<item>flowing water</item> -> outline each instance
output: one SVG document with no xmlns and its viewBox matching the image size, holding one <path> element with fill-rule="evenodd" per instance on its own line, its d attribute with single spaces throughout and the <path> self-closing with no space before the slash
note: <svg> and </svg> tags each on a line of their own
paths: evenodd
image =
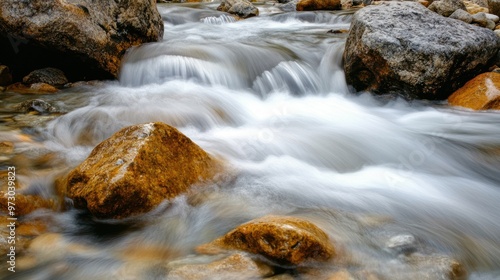
<svg viewBox="0 0 500 280">
<path fill-rule="evenodd" d="M 97 221 L 85 218 L 76 210 L 57 213 L 41 210 L 30 216 L 50 220 L 51 231 L 63 233 L 64 239 L 33 253 L 26 269 L 6 276 L 15 279 L 162 279 L 169 262 L 202 263 L 210 260 L 192 254 L 196 246 L 210 241 L 248 220 L 271 213 L 306 217 L 322 227 L 342 250 L 351 256 L 350 268 L 372 271 L 384 279 L 423 279 L 423 275 L 404 264 L 399 253 L 389 250 L 391 238 L 411 237 L 410 250 L 427 255 L 446 255 L 459 261 L 468 269 L 470 279 L 500 279 L 500 114 L 493 112 L 471 112 L 436 103 L 408 102 L 401 99 L 349 93 L 342 69 L 342 54 L 347 34 L 328 31 L 349 29 L 352 12 L 317 12 L 283 13 L 270 4 L 259 5 L 261 16 L 240 21 L 216 11 L 216 3 L 199 5 L 160 5 L 159 9 L 165 21 L 165 34 L 162 42 L 148 44 L 128 51 L 118 80 L 73 88 L 46 98 L 67 113 L 51 121 L 43 128 L 21 130 L 36 137 L 29 143 L 18 140 L 28 153 L 36 147 L 56 153 L 65 166 L 75 166 L 85 159 L 94 146 L 120 129 L 133 124 L 160 121 L 176 127 L 208 152 L 225 160 L 233 169 L 226 179 L 206 189 L 201 198 L 183 196 L 165 203 L 148 215 L 125 221 Z M 57 170 L 39 175 L 22 174 L 28 191 L 51 193 Z M 4 109 L 21 101 L 22 97 L 7 94 L 2 103 Z M 15 131 L 3 128 L 12 136 Z"/>
</svg>

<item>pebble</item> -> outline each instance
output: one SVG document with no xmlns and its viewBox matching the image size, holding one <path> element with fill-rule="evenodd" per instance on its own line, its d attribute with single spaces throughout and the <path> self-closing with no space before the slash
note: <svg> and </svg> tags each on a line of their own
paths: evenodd
<svg viewBox="0 0 500 280">
<path fill-rule="evenodd" d="M 486 18 L 496 23 L 498 23 L 500 21 L 500 17 L 496 15 L 488 13 L 484 14 L 486 15 Z"/>
</svg>

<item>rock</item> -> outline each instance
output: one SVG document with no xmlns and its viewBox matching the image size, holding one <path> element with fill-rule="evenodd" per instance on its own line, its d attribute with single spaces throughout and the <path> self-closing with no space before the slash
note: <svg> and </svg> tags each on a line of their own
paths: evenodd
<svg viewBox="0 0 500 280">
<path fill-rule="evenodd" d="M 0 153 L 4 155 L 9 155 L 13 153 L 14 151 L 14 143 L 9 141 L 3 141 L 1 142 L 0 143 Z"/>
<path fill-rule="evenodd" d="M 59 206 L 57 202 L 52 199 L 48 199 L 35 195 L 24 195 L 18 192 L 17 192 L 15 196 L 15 210 L 14 212 L 16 216 L 23 216 L 28 214 L 36 210 L 41 209 L 46 209 L 57 210 Z M 1 209 L 7 209 L 9 200 L 8 199 L 8 193 L 6 192 L 0 191 L 0 205 Z"/>
<path fill-rule="evenodd" d="M 66 238 L 62 235 L 58 233 L 46 233 L 37 237 L 30 243 L 29 247 L 29 251 L 37 256 L 41 260 L 45 260 L 63 259 L 66 255 L 87 256 L 98 255 L 99 253 L 98 249 L 85 244 L 78 243 L 74 240 L 70 240 Z"/>
<path fill-rule="evenodd" d="M 488 13 L 484 14 L 486 15 L 487 19 L 492 21 L 496 23 L 498 23 L 500 21 L 500 17 L 499 16 Z"/>
<path fill-rule="evenodd" d="M 403 259 L 410 265 L 410 266 L 413 271 L 407 271 L 409 272 L 413 272 L 412 276 L 416 279 L 441 279 L 458 280 L 467 279 L 467 272 L 463 266 L 457 261 L 446 256 L 436 255 L 424 255 L 415 253 Z"/>
<path fill-rule="evenodd" d="M 460 20 L 462 21 L 470 24 L 472 21 L 473 20 L 472 15 L 471 15 L 467 12 L 461 9 L 457 9 L 456 11 L 449 16 L 449 18 Z"/>
<path fill-rule="evenodd" d="M 288 265 L 298 265 L 309 260 L 324 261 L 334 256 L 335 252 L 334 248 L 330 242 L 328 236 L 319 228 L 313 224 L 301 218 L 269 215 L 249 222 L 239 226 L 222 237 L 197 248 L 198 252 L 205 253 L 212 253 L 217 251 L 216 248 L 241 250 L 256 254 L 259 254 L 279 264 Z"/>
<path fill-rule="evenodd" d="M 486 0 L 473 0 L 469 1 L 466 1 L 474 4 L 475 4 L 481 7 L 488 8 L 488 1 Z"/>
<path fill-rule="evenodd" d="M 241 18 L 247 18 L 259 15 L 259 11 L 250 1 L 246 0 L 223 0 L 221 4 L 217 7 L 217 10 L 230 13 L 236 15 Z"/>
<path fill-rule="evenodd" d="M 8 67 L 4 65 L 0 65 L 0 86 L 6 86 L 11 84 L 12 82 L 12 76 Z"/>
<path fill-rule="evenodd" d="M 278 8 L 283 11 L 286 12 L 294 12 L 296 11 L 296 7 L 298 0 L 293 0 L 287 3 L 278 5 Z"/>
<path fill-rule="evenodd" d="M 488 13 L 494 14 L 495 15 L 500 16 L 500 0 L 488 0 Z"/>
<path fill-rule="evenodd" d="M 428 7 L 428 9 L 437 13 L 443 16 L 447 17 L 454 13 L 456 10 L 461 9 L 465 11 L 466 10 L 466 6 L 464 4 L 461 0 L 438 0 L 440 1 L 435 1 L 431 3 Z"/>
<path fill-rule="evenodd" d="M 1 215 L 0 218 L 0 224 L 3 225 L 0 229 L 0 247 L 4 252 L 8 252 L 9 247 L 15 244 L 8 243 L 8 236 L 15 236 L 15 240 L 16 254 L 18 256 L 23 254 L 25 250 L 29 245 L 31 240 L 42 233 L 46 232 L 47 228 L 45 224 L 40 221 L 34 220 L 28 221 L 20 220 L 14 221 L 16 228 L 12 232 L 8 226 L 13 221 L 7 219 L 9 217 Z"/>
<path fill-rule="evenodd" d="M 191 264 L 180 266 L 170 270 L 167 277 L 168 279 L 177 280 L 185 279 L 188 280 L 198 280 L 210 279 L 217 275 L 216 279 L 225 279 L 229 280 L 234 279 L 262 279 L 262 277 L 272 274 L 272 270 L 268 267 L 264 265 L 259 265 L 248 256 L 240 253 L 237 253 L 223 259 L 207 264 Z"/>
<path fill-rule="evenodd" d="M 500 73 L 488 72 L 489 73 L 484 73 L 467 82 L 464 86 L 452 94 L 448 99 L 448 103 L 453 106 L 459 106 L 476 110 L 484 110 L 491 109 L 500 110 Z"/>
<path fill-rule="evenodd" d="M 496 29 L 495 31 L 494 29 L 494 33 L 498 36 L 500 37 L 500 29 Z"/>
<path fill-rule="evenodd" d="M 409 2 L 386 2 L 379 5 L 372 5 L 358 11 L 354 14 L 350 33 L 346 42 L 343 58 L 347 82 L 359 91 L 368 90 L 377 93 L 390 93 L 401 94 L 410 98 L 433 99 L 445 99 L 468 80 L 489 67 L 494 60 L 500 44 L 500 39 L 492 31 L 452 19 L 439 16 L 417 3 Z"/>
<path fill-rule="evenodd" d="M 16 75 L 15 80 L 19 80 L 33 70 L 48 67 L 55 67 L 63 70 L 70 80 L 104 79 L 117 77 L 121 59 L 127 49 L 148 42 L 157 41 L 163 36 L 163 22 L 156 8 L 155 0 L 121 0 L 105 1 L 83 0 L 52 1 L 40 0 L 23 1 L 13 0 L 2 0 L 0 4 L 0 47 L 2 51 L 2 62 L 9 66 Z"/>
<path fill-rule="evenodd" d="M 486 13 L 480 12 L 481 13 L 474 14 L 472 17 L 472 21 L 473 23 L 477 23 L 479 26 L 487 28 L 491 30 L 493 30 L 495 27 L 495 23 L 487 18 Z"/>
<path fill-rule="evenodd" d="M 296 10 L 299 11 L 304 11 L 323 10 L 339 10 L 342 8 L 341 1 L 339 0 L 299 0 L 296 6 Z"/>
<path fill-rule="evenodd" d="M 403 253 L 410 253 L 416 251 L 416 239 L 413 235 L 409 234 L 403 234 L 401 235 L 397 235 L 392 237 L 386 242 L 385 247 L 390 251 L 394 252 L 398 254 Z"/>
<path fill-rule="evenodd" d="M 344 269 L 331 274 L 327 279 L 328 280 L 356 280 L 357 278 L 348 271 Z"/>
<path fill-rule="evenodd" d="M 33 71 L 29 74 L 23 78 L 23 83 L 28 84 L 45 83 L 53 86 L 58 87 L 62 86 L 68 83 L 68 81 L 65 75 L 61 70 L 54 68 L 43 68 L 45 69 L 40 69 Z"/>
<path fill-rule="evenodd" d="M 95 216 L 99 218 L 122 218 L 150 211 L 164 200 L 172 198 L 186 191 L 192 185 L 207 180 L 212 179 L 219 166 L 218 162 L 210 157 L 207 153 L 176 129 L 162 123 L 147 123 L 128 127 L 121 130 L 95 147 L 87 159 L 76 168 L 69 173 L 67 181 L 67 196 L 72 198 L 76 208 L 86 208 Z"/>
<path fill-rule="evenodd" d="M 464 1 L 465 6 L 466 4 L 467 11 L 471 14 L 475 14 L 480 12 L 484 12 L 486 13 L 488 12 L 488 8 L 484 7 L 481 6 L 472 2 L 468 1 Z"/>
<path fill-rule="evenodd" d="M 43 100 L 39 99 L 32 99 L 34 100 L 30 100 L 22 102 L 21 104 L 16 107 L 16 111 L 17 110 L 21 112 L 26 113 L 33 111 L 37 112 L 41 114 L 56 113 L 60 111 L 55 107 L 49 103 Z"/>
<path fill-rule="evenodd" d="M 54 93 L 58 91 L 58 89 L 48 84 L 42 83 L 38 83 L 32 84 L 29 86 L 27 86 L 21 83 L 16 83 L 9 86 L 8 86 L 6 90 L 9 91 L 18 93 L 23 94 L 41 94 Z"/>
</svg>

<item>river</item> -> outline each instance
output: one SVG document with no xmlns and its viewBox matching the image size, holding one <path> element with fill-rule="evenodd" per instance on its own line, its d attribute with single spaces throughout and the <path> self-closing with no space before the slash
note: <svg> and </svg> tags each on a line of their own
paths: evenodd
<svg viewBox="0 0 500 280">
<path fill-rule="evenodd" d="M 319 225 L 354 258 L 358 268 L 374 271 L 384 279 L 419 279 L 418 271 L 410 271 L 387 246 L 392 237 L 411 236 L 410 250 L 449 256 L 467 267 L 470 279 L 500 279 L 500 114 L 496 112 L 474 112 L 451 107 L 439 102 L 407 101 L 393 97 L 349 92 L 342 68 L 342 55 L 347 33 L 331 31 L 348 29 L 353 11 L 282 13 L 271 3 L 258 5 L 260 16 L 240 21 L 216 11 L 217 3 L 201 4 L 159 4 L 159 10 L 166 24 L 163 42 L 148 44 L 128 51 L 118 80 L 75 87 L 44 98 L 56 104 L 66 113 L 37 128 L 24 127 L 22 131 L 33 136 L 33 141 L 26 143 L 25 153 L 31 152 L 33 146 L 56 153 L 60 159 L 56 166 L 75 166 L 84 160 L 94 146 L 120 129 L 133 124 L 160 121 L 174 126 L 211 154 L 224 159 L 234 170 L 235 176 L 210 187 L 202 202 L 193 203 L 185 195 L 166 203 L 148 215 L 124 222 L 84 220 L 76 209 L 64 212 L 40 211 L 32 215 L 52 221 L 51 231 L 60 232 L 67 239 L 34 254 L 31 265 L 7 279 L 155 279 L 165 276 L 158 267 L 171 261 L 199 263 L 205 261 L 202 256 L 193 255 L 196 246 L 210 241 L 248 220 L 271 213 L 307 217 Z M 24 174 L 22 179 L 29 185 L 28 190 L 46 193 L 53 192 L 51 179 L 58 173 L 53 170 L 39 175 Z M 1 105 L 4 111 L 27 98 L 6 92 Z M 3 122 L 2 133 L 14 133 Z M 155 248 L 141 251 L 136 248 Z"/>
</svg>

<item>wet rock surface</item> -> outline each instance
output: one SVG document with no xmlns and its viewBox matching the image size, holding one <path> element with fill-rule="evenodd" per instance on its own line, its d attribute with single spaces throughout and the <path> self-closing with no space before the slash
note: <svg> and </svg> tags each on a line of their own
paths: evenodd
<svg viewBox="0 0 500 280">
<path fill-rule="evenodd" d="M 221 259 L 207 264 L 193 264 L 183 265 L 169 269 L 167 276 L 168 279 L 187 280 L 198 280 L 209 279 L 217 275 L 217 279 L 259 279 L 267 275 L 272 273 L 271 269 L 264 265 L 259 265 L 246 254 L 237 253 Z"/>
<path fill-rule="evenodd" d="M 489 73 L 484 73 L 467 82 L 464 86 L 452 94 L 448 99 L 448 103 L 453 106 L 458 106 L 468 108 L 475 110 L 487 110 L 489 109 L 500 110 L 500 73 L 488 72 Z"/>
<path fill-rule="evenodd" d="M 202 253 L 209 253 L 218 248 L 240 250 L 261 255 L 277 263 L 287 265 L 298 265 L 307 261 L 324 261 L 329 259 L 335 255 L 335 250 L 328 237 L 320 228 L 308 221 L 296 217 L 276 216 L 271 215 L 256 219 L 241 225 L 224 236 L 210 243 L 200 246 L 197 250 Z"/>
<path fill-rule="evenodd" d="M 162 123 L 148 123 L 125 128 L 118 132 L 108 139 L 97 145 L 87 159 L 70 173 L 67 180 L 67 195 L 73 199 L 76 207 L 87 209 L 95 216 L 99 218 L 122 218 L 150 211 L 164 200 L 174 197 L 186 191 L 191 185 L 212 179 L 218 168 L 217 161 L 210 156 L 188 138 L 174 128 Z"/>
</svg>

